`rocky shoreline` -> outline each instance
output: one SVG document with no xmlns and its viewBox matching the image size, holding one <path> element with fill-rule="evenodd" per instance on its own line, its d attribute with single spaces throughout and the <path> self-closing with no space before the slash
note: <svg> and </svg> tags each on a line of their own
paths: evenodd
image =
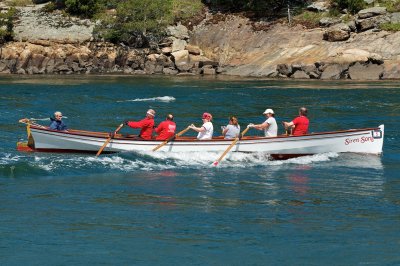
<svg viewBox="0 0 400 266">
<path fill-rule="evenodd" d="M 91 21 L 69 20 L 65 27 L 59 27 L 61 18 L 57 14 L 44 15 L 36 5 L 19 11 L 21 15 L 16 27 L 16 41 L 3 44 L 0 49 L 0 74 L 70 74 L 115 73 L 131 75 L 141 74 L 190 75 L 215 75 L 219 74 L 254 77 L 334 80 L 339 79 L 365 80 L 400 79 L 400 32 L 392 33 L 377 29 L 379 22 L 397 19 L 397 15 L 389 14 L 383 8 L 363 10 L 352 20 L 345 24 L 341 21 L 320 20 L 321 28 L 307 29 L 301 26 L 289 26 L 284 23 L 277 23 L 269 26 L 267 30 L 255 30 L 254 25 L 247 18 L 230 15 L 219 21 L 214 21 L 215 14 L 208 14 L 205 20 L 190 31 L 181 24 L 167 28 L 168 36 L 160 44 L 152 44 L 150 48 L 134 49 L 127 46 L 95 41 L 90 32 L 94 29 Z M 59 21 L 45 26 L 49 29 L 41 28 L 44 24 L 32 25 L 33 21 Z M 80 33 L 76 35 L 71 34 L 71 28 Z M 43 18 L 43 16 L 58 16 L 57 18 Z M 38 29 L 32 35 L 32 27 Z M 41 16 L 40 20 L 36 20 L 34 16 Z"/>
</svg>

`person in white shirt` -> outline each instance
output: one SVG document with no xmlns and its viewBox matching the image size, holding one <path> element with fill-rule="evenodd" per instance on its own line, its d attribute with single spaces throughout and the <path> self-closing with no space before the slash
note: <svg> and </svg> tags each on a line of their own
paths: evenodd
<svg viewBox="0 0 400 266">
<path fill-rule="evenodd" d="M 275 115 L 273 110 L 271 109 L 266 109 L 263 114 L 264 114 L 267 119 L 266 120 L 266 121 L 261 124 L 249 124 L 248 127 L 253 128 L 260 130 L 264 130 L 265 137 L 275 137 L 277 136 L 278 128 L 275 118 Z"/>
<path fill-rule="evenodd" d="M 204 113 L 202 117 L 203 123 L 204 124 L 200 127 L 196 127 L 196 126 L 192 124 L 188 127 L 197 132 L 198 132 L 197 139 L 200 140 L 207 140 L 212 139 L 213 133 L 213 125 L 211 121 L 212 119 L 212 115 L 209 113 Z"/>
<path fill-rule="evenodd" d="M 224 139 L 233 139 L 239 136 L 240 132 L 240 124 L 239 126 L 237 117 L 233 116 L 231 116 L 229 120 L 229 124 L 226 126 L 222 127 L 222 134 L 224 137 Z"/>
</svg>

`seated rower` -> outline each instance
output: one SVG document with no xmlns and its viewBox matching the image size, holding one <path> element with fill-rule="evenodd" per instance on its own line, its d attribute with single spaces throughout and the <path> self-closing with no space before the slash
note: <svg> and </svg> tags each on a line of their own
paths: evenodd
<svg viewBox="0 0 400 266">
<path fill-rule="evenodd" d="M 173 121 L 174 118 L 172 114 L 168 114 L 165 121 L 161 122 L 155 130 L 155 131 L 158 135 L 156 138 L 156 140 L 166 140 L 174 136 L 175 135 L 176 125 Z"/>
<path fill-rule="evenodd" d="M 209 113 L 204 113 L 202 117 L 203 123 L 204 124 L 200 127 L 196 127 L 196 126 L 192 124 L 188 127 L 191 129 L 197 132 L 198 132 L 197 139 L 200 140 L 208 140 L 212 139 L 213 133 L 213 125 L 211 121 L 212 119 L 212 115 Z"/>
<path fill-rule="evenodd" d="M 249 124 L 248 127 L 253 128 L 260 130 L 264 130 L 264 133 L 265 137 L 275 137 L 277 136 L 278 128 L 275 118 L 275 115 L 273 110 L 271 109 L 266 109 L 263 114 L 265 115 L 266 119 L 262 124 Z"/>
<path fill-rule="evenodd" d="M 299 136 L 304 135 L 308 133 L 309 121 L 307 117 L 307 110 L 304 106 L 299 109 L 299 116 L 290 122 L 283 122 L 286 131 L 291 130 L 293 136 Z"/>
</svg>

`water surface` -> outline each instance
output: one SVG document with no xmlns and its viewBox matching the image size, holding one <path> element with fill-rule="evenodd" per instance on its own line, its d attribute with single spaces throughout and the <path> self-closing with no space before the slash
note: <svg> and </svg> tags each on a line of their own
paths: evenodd
<svg viewBox="0 0 400 266">
<path fill-rule="evenodd" d="M 399 172 L 400 168 L 399 121 L 400 97 L 399 82 L 357 82 L 287 81 L 185 77 L 47 76 L 41 77 L 5 76 L 0 78 L 0 142 L 0 260 L 3 265 L 19 265 L 23 264 L 78 265 L 98 264 L 115 265 L 141 264 L 184 265 L 365 265 L 400 265 L 400 189 Z M 192 123 L 201 124 L 201 114 L 206 111 L 213 114 L 215 129 L 226 124 L 230 115 L 237 115 L 242 126 L 264 121 L 262 113 L 266 108 L 274 109 L 278 123 L 292 119 L 301 105 L 309 108 L 312 132 L 369 127 L 385 124 L 384 154 L 380 156 L 328 153 L 282 161 L 270 161 L 267 154 L 246 154 L 230 153 L 217 168 L 210 166 L 220 155 L 216 153 L 124 153 L 100 156 L 73 154 L 24 153 L 15 151 L 16 141 L 26 138 L 25 127 L 17 122 L 22 117 L 34 118 L 47 125 L 49 116 L 56 110 L 62 111 L 69 127 L 87 130 L 112 131 L 124 120 L 142 118 L 149 107 L 157 110 L 156 123 L 161 122 L 167 113 L 174 112 L 179 131 Z M 123 128 L 122 133 L 138 133 L 132 129 Z M 262 134 L 254 130 L 247 134 Z"/>
</svg>

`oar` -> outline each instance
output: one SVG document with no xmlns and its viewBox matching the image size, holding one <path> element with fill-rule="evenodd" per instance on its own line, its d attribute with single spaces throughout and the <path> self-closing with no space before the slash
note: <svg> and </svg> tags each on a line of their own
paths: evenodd
<svg viewBox="0 0 400 266">
<path fill-rule="evenodd" d="M 182 135 L 190 129 L 190 127 L 188 127 L 186 128 L 175 135 L 166 140 L 154 148 L 153 149 L 152 151 L 156 151 L 172 140 Z"/>
<path fill-rule="evenodd" d="M 101 148 L 99 150 L 96 155 L 97 158 L 102 152 L 107 145 L 111 140 L 113 137 L 111 134 L 110 136 L 105 142 Z M 124 126 L 123 122 L 122 124 L 120 124 L 118 128 L 115 130 L 115 134 Z"/>
<path fill-rule="evenodd" d="M 221 156 L 212 164 L 215 166 L 217 166 L 219 163 L 226 155 L 231 149 L 239 140 L 241 138 L 237 137 L 234 140 Z M 251 127 L 247 127 L 241 134 L 242 138 L 245 135 L 250 128 Z"/>
</svg>

